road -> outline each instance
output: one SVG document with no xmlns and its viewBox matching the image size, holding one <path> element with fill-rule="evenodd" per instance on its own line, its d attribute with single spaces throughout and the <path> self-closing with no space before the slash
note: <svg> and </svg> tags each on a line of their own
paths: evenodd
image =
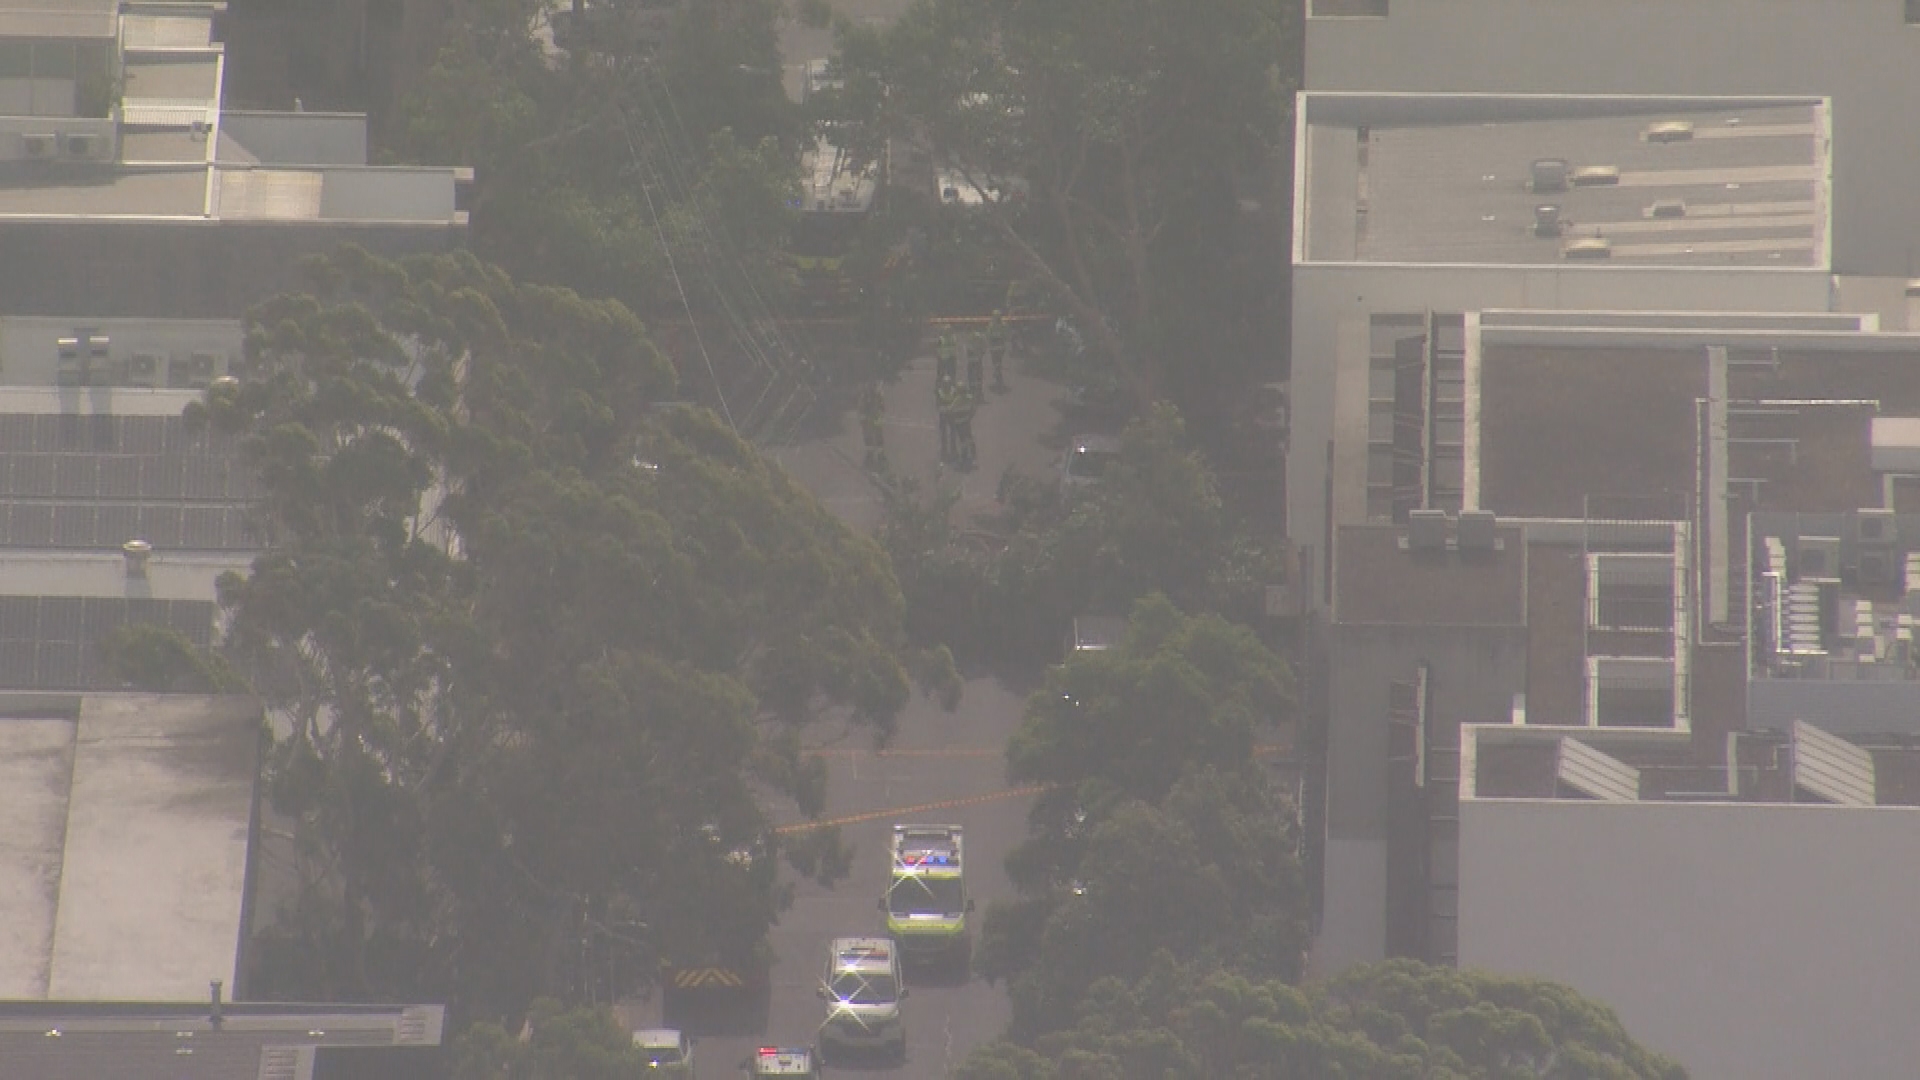
<svg viewBox="0 0 1920 1080">
<path fill-rule="evenodd" d="M 1003 858 L 1022 837 L 1031 795 L 1008 790 L 1003 752 L 1030 689 L 989 674 L 972 674 L 957 710 L 949 714 L 934 700 L 916 696 L 900 719 L 898 734 L 886 750 L 875 752 L 866 733 L 817 725 L 804 740 L 827 756 L 830 777 L 826 820 L 838 822 L 854 854 L 849 878 L 827 888 L 782 869 L 796 887 L 795 901 L 770 935 L 777 957 L 767 1027 L 759 1033 L 701 1038 L 696 1053 L 701 1078 L 738 1077 L 741 1063 L 761 1044 L 813 1044 L 825 1010 L 817 995 L 827 944 L 835 936 L 884 933 L 884 918 L 876 906 L 889 877 L 887 835 L 895 822 L 957 823 L 966 829 L 968 888 L 978 902 L 977 919 L 992 900 L 1012 898 Z M 989 394 L 975 420 L 979 467 L 961 473 L 939 464 L 933 403 L 934 363 L 930 349 L 886 388 L 885 444 L 892 475 L 911 479 L 923 490 L 958 490 L 957 519 L 992 510 L 999 478 L 1009 465 L 1036 476 L 1058 469 L 1062 439 L 1057 385 L 1026 375 L 1017 361 L 1008 363 L 1009 392 Z M 835 1074 L 919 1080 L 941 1077 L 973 1048 L 1001 1034 L 1011 1014 L 1004 988 L 978 980 L 930 980 L 909 974 L 908 1059 L 904 1064 L 836 1062 Z M 859 427 L 843 402 L 825 405 L 810 435 L 772 456 L 857 532 L 870 533 L 882 520 L 882 501 L 873 475 L 865 470 Z M 830 52 L 831 35 L 789 22 L 782 36 L 789 93 L 796 96 L 807 63 Z M 835 0 L 835 9 L 859 19 L 888 19 L 906 7 L 906 0 Z M 658 1024 L 657 1000 L 622 1009 L 633 1027 Z"/>
</svg>

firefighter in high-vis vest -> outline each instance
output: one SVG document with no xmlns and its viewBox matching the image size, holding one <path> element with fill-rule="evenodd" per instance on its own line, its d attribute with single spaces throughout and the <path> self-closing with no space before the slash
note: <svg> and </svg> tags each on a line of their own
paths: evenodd
<svg viewBox="0 0 1920 1080">
<path fill-rule="evenodd" d="M 958 379 L 958 345 L 951 330 L 943 330 L 936 346 L 937 363 L 936 378 L 936 386 L 940 380 Z"/>
<path fill-rule="evenodd" d="M 939 424 L 940 446 L 940 458 L 943 463 L 952 460 L 955 450 L 953 421 L 958 409 L 960 397 L 964 392 L 951 376 L 941 376 L 936 387 L 936 406 Z"/>
</svg>

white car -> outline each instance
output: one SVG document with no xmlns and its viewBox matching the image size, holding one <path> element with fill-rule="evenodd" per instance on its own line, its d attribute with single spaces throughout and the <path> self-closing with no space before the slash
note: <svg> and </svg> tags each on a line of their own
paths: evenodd
<svg viewBox="0 0 1920 1080">
<path fill-rule="evenodd" d="M 827 1014 L 818 1037 L 821 1056 L 832 1058 L 845 1050 L 879 1050 L 900 1061 L 906 1058 L 906 1039 L 901 1004 L 906 995 L 898 953 L 891 939 L 878 937 L 837 938 L 830 944 L 824 977 L 818 993 L 827 1003 Z"/>
<path fill-rule="evenodd" d="M 638 1029 L 632 1033 L 632 1043 L 640 1052 L 649 1070 L 657 1075 L 676 1076 L 693 1076 L 694 1052 L 691 1040 L 681 1031 L 669 1028 Z"/>
<path fill-rule="evenodd" d="M 1104 435 L 1082 435 L 1072 438 L 1062 464 L 1062 483 L 1069 491 L 1095 483 L 1119 459 L 1122 441 L 1116 436 Z"/>
</svg>

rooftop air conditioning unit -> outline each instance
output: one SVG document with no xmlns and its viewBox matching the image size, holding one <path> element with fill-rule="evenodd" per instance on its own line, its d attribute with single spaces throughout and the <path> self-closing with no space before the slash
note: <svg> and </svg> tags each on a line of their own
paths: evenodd
<svg viewBox="0 0 1920 1080">
<path fill-rule="evenodd" d="M 1676 199 L 1654 201 L 1647 209 L 1647 217 L 1657 219 L 1680 218 L 1687 216 L 1687 208 L 1684 200 Z"/>
<path fill-rule="evenodd" d="M 1889 549 L 1862 551 L 1859 556 L 1856 580 L 1861 585 L 1881 587 L 1894 585 L 1896 578 L 1896 562 L 1893 552 Z"/>
<path fill-rule="evenodd" d="M 168 385 L 172 387 L 204 389 L 209 387 L 217 374 L 217 357 L 214 353 L 196 352 L 185 358 L 174 360 L 169 366 Z"/>
<path fill-rule="evenodd" d="M 162 357 L 153 353 L 139 352 L 132 355 L 129 359 L 124 379 L 126 386 L 151 388 L 159 386 Z"/>
<path fill-rule="evenodd" d="M 1497 523 L 1496 514 L 1486 511 L 1462 511 L 1457 517 L 1457 546 L 1463 551 L 1471 550 L 1486 551 L 1496 550 L 1498 546 L 1496 531 Z"/>
<path fill-rule="evenodd" d="M 1611 242 L 1603 237 L 1588 236 L 1569 240 L 1562 248 L 1563 257 L 1570 260 L 1585 259 L 1605 259 L 1611 256 Z"/>
<path fill-rule="evenodd" d="M 1536 205 L 1533 229 L 1535 235 L 1541 237 L 1557 237 L 1562 234 L 1563 224 L 1560 206 L 1550 204 Z"/>
<path fill-rule="evenodd" d="M 1531 190 L 1537 193 L 1549 193 L 1565 191 L 1568 186 L 1568 162 L 1560 157 L 1535 160 L 1531 167 Z"/>
<path fill-rule="evenodd" d="M 1415 550 L 1441 550 L 1446 548 L 1448 516 L 1444 510 L 1432 509 L 1416 509 L 1409 512 L 1408 521 L 1408 548 Z"/>
<path fill-rule="evenodd" d="M 1573 169 L 1568 175 L 1568 182 L 1575 187 L 1603 186 L 1616 185 L 1620 182 L 1620 171 L 1617 166 L 1607 165 L 1588 165 Z"/>
<path fill-rule="evenodd" d="M 1658 122 L 1649 126 L 1644 133 L 1646 141 L 1650 143 L 1666 143 L 1690 141 L 1694 134 L 1694 126 L 1691 122 L 1681 121 Z"/>
<path fill-rule="evenodd" d="M 1897 524 L 1892 510 L 1874 507 L 1858 509 L 1855 515 L 1857 538 L 1862 546 L 1890 547 L 1895 541 L 1897 536 Z"/>
<path fill-rule="evenodd" d="M 49 159 L 55 156 L 57 148 L 57 137 L 52 134 L 24 134 L 21 136 L 23 157 L 30 159 Z"/>
<path fill-rule="evenodd" d="M 1820 579 L 1838 580 L 1840 572 L 1841 543 L 1839 537 L 1801 536 L 1796 545 L 1797 564 L 1794 569 L 1794 576 L 1799 580 Z"/>
<path fill-rule="evenodd" d="M 88 159 L 94 157 L 100 145 L 100 137 L 93 134 L 72 134 L 65 137 L 66 156 L 75 159 Z"/>
</svg>

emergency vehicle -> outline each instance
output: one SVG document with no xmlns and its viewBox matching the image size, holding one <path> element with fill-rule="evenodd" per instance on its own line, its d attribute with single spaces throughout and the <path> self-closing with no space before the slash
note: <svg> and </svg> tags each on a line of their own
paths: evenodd
<svg viewBox="0 0 1920 1080">
<path fill-rule="evenodd" d="M 818 994 L 827 1001 L 827 1014 L 818 1036 L 822 1057 L 848 1050 L 881 1050 L 902 1061 L 906 1055 L 906 1038 L 901 1004 L 908 991 L 904 988 L 898 952 L 891 940 L 875 937 L 835 938 L 829 945 L 825 974 Z"/>
<path fill-rule="evenodd" d="M 964 887 L 963 829 L 956 825 L 894 825 L 892 832 L 892 868 L 889 886 L 879 905 L 886 914 L 888 932 L 905 954 L 914 959 L 945 960 L 964 969 L 970 959 L 970 939 L 966 915 L 974 906 Z"/>
<path fill-rule="evenodd" d="M 745 1075 L 750 1078 L 782 1077 L 797 1080 L 818 1080 L 821 1074 L 817 1060 L 812 1050 L 804 1048 L 761 1047 L 746 1063 Z"/>
</svg>

